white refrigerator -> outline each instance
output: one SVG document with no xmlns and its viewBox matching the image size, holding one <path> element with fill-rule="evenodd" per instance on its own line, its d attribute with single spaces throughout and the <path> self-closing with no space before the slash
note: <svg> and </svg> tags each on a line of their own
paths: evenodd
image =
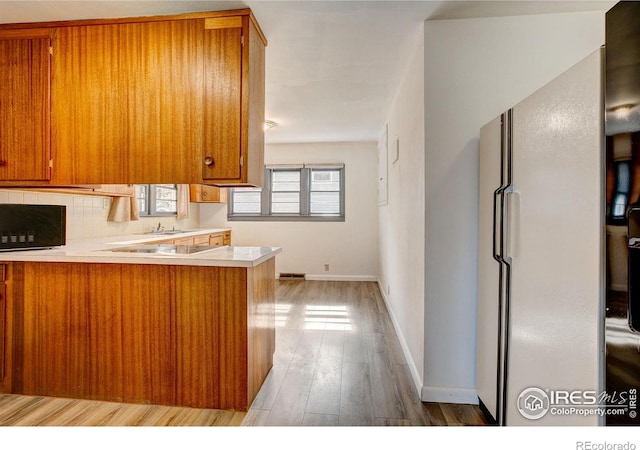
<svg viewBox="0 0 640 450">
<path fill-rule="evenodd" d="M 603 290 L 603 195 L 604 165 L 603 50 L 598 50 L 481 129 L 480 141 L 478 319 L 477 328 L 476 383 L 481 406 L 489 417 L 501 425 L 597 425 L 603 423 L 602 417 L 590 412 L 594 393 L 602 392 L 604 383 Z"/>
</svg>

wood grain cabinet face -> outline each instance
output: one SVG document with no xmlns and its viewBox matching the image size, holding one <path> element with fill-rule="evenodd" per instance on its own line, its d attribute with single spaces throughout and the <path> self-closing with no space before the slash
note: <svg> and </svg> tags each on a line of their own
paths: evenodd
<svg viewBox="0 0 640 450">
<path fill-rule="evenodd" d="M 227 190 L 223 188 L 219 188 L 214 186 L 210 186 L 199 184 L 192 184 L 190 187 L 190 201 L 196 203 L 226 203 L 227 199 Z"/>
<path fill-rule="evenodd" d="M 7 375 L 11 382 L 6 392 L 26 394 L 152 404 L 187 406 L 199 408 L 247 410 L 271 367 L 275 348 L 275 264 L 272 259 L 252 268 L 109 264 L 39 263 L 12 263 L 12 281 L 12 304 L 16 305 L 8 315 L 12 317 L 11 363 L 7 365 Z"/>
<path fill-rule="evenodd" d="M 173 242 L 174 245 L 193 245 L 194 243 L 194 238 L 190 237 L 186 238 L 182 238 L 174 239 Z"/>
<path fill-rule="evenodd" d="M 201 235 L 199 236 L 194 236 L 193 239 L 193 245 L 209 245 L 209 236 L 207 235 Z"/>
<path fill-rule="evenodd" d="M 45 181 L 50 178 L 50 126 L 49 115 L 50 93 L 50 30 L 0 30 L 0 182 Z"/>
<path fill-rule="evenodd" d="M 249 10 L 239 10 L 158 17 L 44 23 L 36 25 L 0 25 L 0 147 L 0 184 L 48 184 L 52 186 L 153 183 L 207 184 L 223 186 L 262 186 L 264 157 L 265 49 L 266 41 Z"/>
<path fill-rule="evenodd" d="M 209 245 L 213 245 L 220 246 L 224 245 L 224 241 L 223 236 L 220 232 L 220 234 L 214 234 L 209 236 Z"/>
<path fill-rule="evenodd" d="M 262 186 L 264 158 L 265 50 L 266 42 L 255 22 L 248 16 L 209 18 L 205 22 L 205 73 L 204 134 L 202 172 L 203 182 L 223 186 L 246 185 Z"/>
<path fill-rule="evenodd" d="M 217 17 L 170 16 L 166 19 L 131 19 L 133 24 L 126 21 L 90 23 L 75 22 L 70 26 L 56 26 L 53 44 L 52 127 L 54 162 L 52 184 L 197 183 L 220 185 L 262 185 L 264 139 L 264 38 L 247 10 L 237 15 Z"/>
<path fill-rule="evenodd" d="M 231 231 L 226 231 L 222 232 L 214 233 L 208 236 L 209 241 L 209 245 L 227 246 L 231 246 Z"/>
<path fill-rule="evenodd" d="M 233 20 L 226 18 L 209 19 L 205 22 L 204 47 L 206 56 L 204 67 L 205 71 L 204 84 L 204 138 L 202 172 L 202 180 L 241 180 L 241 163 L 242 151 L 241 147 L 242 83 L 242 41 L 243 37 L 242 18 L 238 17 Z"/>
<path fill-rule="evenodd" d="M 201 122 L 203 73 L 202 20 L 172 20 L 168 21 L 61 27 L 56 30 L 54 46 L 53 106 L 52 115 L 55 155 L 54 182 L 75 184 L 98 183 L 145 183 L 182 182 L 192 177 L 199 167 L 196 158 L 202 145 Z"/>
</svg>

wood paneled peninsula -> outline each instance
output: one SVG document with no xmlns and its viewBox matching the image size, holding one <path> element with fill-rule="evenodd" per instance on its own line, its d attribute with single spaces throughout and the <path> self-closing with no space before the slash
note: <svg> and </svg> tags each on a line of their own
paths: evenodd
<svg viewBox="0 0 640 450">
<path fill-rule="evenodd" d="M 127 240 L 115 237 L 111 242 L 77 241 L 57 249 L 0 253 L 0 369 L 0 392 L 138 403 L 247 411 L 272 366 L 275 345 L 275 256 L 281 249 L 270 247 L 212 247 L 194 254 L 133 253 L 108 251 L 116 247 L 159 246 L 139 238 Z"/>
</svg>

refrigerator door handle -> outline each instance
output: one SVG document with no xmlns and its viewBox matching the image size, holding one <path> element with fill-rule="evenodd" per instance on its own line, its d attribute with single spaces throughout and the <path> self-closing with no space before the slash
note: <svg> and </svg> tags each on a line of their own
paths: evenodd
<svg viewBox="0 0 640 450">
<path fill-rule="evenodd" d="M 502 265 L 509 264 L 505 257 L 505 238 L 507 226 L 507 213 L 506 209 L 507 199 L 507 194 L 505 191 L 508 186 L 502 186 L 495 191 L 494 196 L 494 259 Z M 499 219 L 496 221 L 496 213 L 499 209 Z"/>
<path fill-rule="evenodd" d="M 497 226 L 498 222 L 496 218 L 496 215 L 498 211 L 498 198 L 501 194 L 502 186 L 501 186 L 494 191 L 493 202 L 493 257 L 498 263 L 502 264 L 502 259 L 500 254 L 498 251 L 497 236 Z M 502 215 L 501 215 L 499 220 L 502 221 Z M 502 241 L 502 236 L 500 236 L 500 240 Z M 502 209 L 500 213 L 502 214 Z M 500 203 L 502 204 L 502 200 Z"/>
</svg>

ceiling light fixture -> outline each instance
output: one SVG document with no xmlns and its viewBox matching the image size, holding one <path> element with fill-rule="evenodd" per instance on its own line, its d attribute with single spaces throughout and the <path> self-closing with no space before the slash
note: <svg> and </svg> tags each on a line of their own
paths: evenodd
<svg viewBox="0 0 640 450">
<path fill-rule="evenodd" d="M 632 104 L 624 104 L 610 109 L 610 112 L 612 112 L 616 118 L 621 119 L 627 119 L 630 115 L 631 111 L 634 107 L 636 105 Z"/>
<path fill-rule="evenodd" d="M 264 125 L 264 129 L 265 131 L 270 129 L 278 125 L 276 122 L 269 120 L 265 120 Z"/>
</svg>

